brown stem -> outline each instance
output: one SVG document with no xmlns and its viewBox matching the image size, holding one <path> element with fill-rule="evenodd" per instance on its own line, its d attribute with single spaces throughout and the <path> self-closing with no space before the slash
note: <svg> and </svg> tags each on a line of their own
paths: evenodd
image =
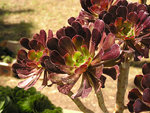
<svg viewBox="0 0 150 113">
<path fill-rule="evenodd" d="M 116 101 L 115 112 L 113 113 L 123 113 L 124 109 L 125 109 L 124 102 L 125 93 L 127 88 L 128 82 L 128 77 L 130 64 L 127 60 L 127 62 L 123 62 L 120 66 L 120 74 L 118 78 L 117 87 Z"/>
<path fill-rule="evenodd" d="M 105 105 L 103 95 L 101 90 L 97 92 L 96 93 L 96 94 L 98 101 L 99 106 L 103 112 L 104 113 L 109 113 Z"/>
<path fill-rule="evenodd" d="M 70 91 L 68 95 L 72 101 L 76 104 L 81 111 L 85 113 L 95 113 L 86 107 L 84 105 L 79 98 L 72 99 L 74 98 L 70 97 L 73 95 L 73 92 Z"/>
</svg>

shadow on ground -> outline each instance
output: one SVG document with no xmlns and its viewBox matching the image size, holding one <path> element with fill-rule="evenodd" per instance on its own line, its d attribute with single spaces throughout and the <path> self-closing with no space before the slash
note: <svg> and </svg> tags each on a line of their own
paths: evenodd
<svg viewBox="0 0 150 113">
<path fill-rule="evenodd" d="M 30 37 L 31 35 L 31 28 L 33 27 L 32 23 L 21 22 L 19 23 L 8 23 L 4 22 L 4 17 L 10 15 L 10 14 L 14 14 L 27 13 L 32 12 L 34 11 L 29 9 L 25 10 L 21 10 L 13 11 L 8 10 L 0 9 L 0 41 L 5 40 L 18 40 L 22 37 Z M 21 17 L 22 16 L 18 17 L 21 18 Z"/>
</svg>

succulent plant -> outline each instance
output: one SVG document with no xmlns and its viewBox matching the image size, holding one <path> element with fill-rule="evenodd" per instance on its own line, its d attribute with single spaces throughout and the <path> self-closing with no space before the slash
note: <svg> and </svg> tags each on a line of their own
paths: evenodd
<svg viewBox="0 0 150 113">
<path fill-rule="evenodd" d="M 84 12 L 90 13 L 88 17 L 86 13 L 83 14 L 81 10 L 81 12 L 78 18 L 81 18 L 81 20 L 89 21 L 93 21 L 94 22 L 96 18 L 102 19 L 105 22 L 106 26 L 106 30 L 105 28 L 106 33 L 109 33 L 110 32 L 114 34 L 119 41 L 119 44 L 124 44 L 125 46 L 123 49 L 129 50 L 136 53 L 134 54 L 135 60 L 139 60 L 143 57 L 148 58 L 149 50 L 148 52 L 149 48 L 150 41 L 149 39 L 150 35 L 149 30 L 150 32 L 150 23 L 149 6 L 144 4 L 134 3 L 129 3 L 125 0 L 119 0 L 115 1 L 112 5 L 112 1 L 106 2 L 104 3 L 107 4 L 107 6 L 107 7 L 101 9 L 95 8 L 97 12 L 98 16 L 94 17 L 93 13 L 89 12 L 91 11 L 89 7 L 89 6 L 92 7 L 88 4 L 93 3 L 89 0 L 83 0 L 82 2 L 81 0 L 81 5 L 84 10 Z M 103 5 L 99 3 L 101 2 L 99 1 L 95 2 L 96 3 L 98 3 L 98 7 L 103 7 Z M 108 3 L 110 4 L 109 6 Z"/>
<path fill-rule="evenodd" d="M 129 99 L 128 108 L 130 112 L 134 112 L 137 113 L 145 111 L 150 111 L 150 63 L 146 63 L 148 64 L 144 64 L 142 69 L 143 75 L 136 75 L 135 79 L 134 80 L 135 85 L 139 88 L 138 89 L 136 88 L 132 89 L 129 93 L 128 97 Z"/>
<path fill-rule="evenodd" d="M 21 81 L 18 85 L 18 87 L 22 88 L 27 89 L 33 86 L 40 77 L 43 72 L 44 72 L 43 82 L 42 85 L 43 87 L 47 85 L 47 80 L 48 82 L 47 75 L 47 74 L 49 70 L 45 69 L 42 65 L 42 59 L 49 55 L 50 53 L 46 45 L 46 41 L 47 41 L 50 36 L 51 38 L 52 33 L 49 29 L 49 34 L 47 38 L 46 33 L 43 29 L 42 31 L 41 29 L 40 34 L 36 34 L 34 35 L 32 40 L 30 42 L 28 38 L 23 38 L 20 40 L 20 44 L 26 49 L 22 49 L 18 51 L 17 58 L 17 63 L 13 64 L 13 66 L 12 67 L 14 72 L 21 78 L 28 78 L 22 82 Z M 60 72 L 59 68 L 58 70 L 54 65 L 52 65 L 55 70 L 56 71 Z"/>
<path fill-rule="evenodd" d="M 62 28 L 57 31 L 56 35 L 57 37 L 52 38 L 48 40 L 47 45 L 51 52 L 50 57 L 49 59 L 45 59 L 44 64 L 48 69 L 50 67 L 49 62 L 51 62 L 55 64 L 58 68 L 64 72 L 64 74 L 60 74 L 51 72 L 49 75 L 49 79 L 54 83 L 58 84 L 58 90 L 63 93 L 66 94 L 69 92 L 79 78 L 82 74 L 82 81 L 81 86 L 78 91 L 77 93 L 72 96 L 74 98 L 79 96 L 84 97 L 88 95 L 91 90 L 92 86 L 97 90 L 101 89 L 100 88 L 100 87 L 104 87 L 104 82 L 106 78 L 101 74 L 104 73 L 108 75 L 109 75 L 114 79 L 116 79 L 119 73 L 118 70 L 118 66 L 116 65 L 112 65 L 115 67 L 109 68 L 104 66 L 104 63 L 113 60 L 115 63 L 115 60 L 119 57 L 121 52 L 119 46 L 120 45 L 115 44 L 115 39 L 114 35 L 110 32 L 107 36 L 104 30 L 105 29 L 105 25 L 103 21 L 98 19 L 89 28 L 87 27 L 82 26 L 79 22 L 75 20 L 71 22 L 71 26 L 65 27 Z"/>
</svg>

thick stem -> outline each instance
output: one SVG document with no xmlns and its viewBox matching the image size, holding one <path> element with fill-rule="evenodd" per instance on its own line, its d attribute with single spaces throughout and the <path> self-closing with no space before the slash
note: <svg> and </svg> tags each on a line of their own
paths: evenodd
<svg viewBox="0 0 150 113">
<path fill-rule="evenodd" d="M 86 107 L 84 105 L 80 100 L 79 98 L 72 99 L 74 98 L 70 97 L 74 94 L 70 91 L 68 95 L 72 101 L 76 104 L 81 111 L 85 113 L 95 113 Z"/>
<path fill-rule="evenodd" d="M 120 66 L 120 74 L 118 78 L 117 87 L 116 101 L 115 112 L 113 113 L 123 113 L 124 109 L 125 109 L 124 102 L 125 93 L 127 88 L 128 82 L 128 77 L 130 64 L 127 60 L 127 62 L 123 62 Z"/>
<path fill-rule="evenodd" d="M 101 91 L 101 90 L 97 92 L 96 93 L 96 94 L 98 101 L 99 106 L 103 112 L 104 113 L 109 113 L 105 105 L 103 95 Z"/>
</svg>

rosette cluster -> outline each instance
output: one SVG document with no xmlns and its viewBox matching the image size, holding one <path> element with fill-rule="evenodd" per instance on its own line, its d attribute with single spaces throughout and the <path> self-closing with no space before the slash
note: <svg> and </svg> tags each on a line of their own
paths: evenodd
<svg viewBox="0 0 150 113">
<path fill-rule="evenodd" d="M 50 29 L 46 37 L 46 32 L 43 30 L 40 31 L 40 34 L 35 34 L 30 42 L 27 38 L 20 39 L 20 44 L 26 49 L 22 49 L 18 52 L 17 61 L 13 66 L 13 71 L 21 78 L 27 79 L 17 85 L 21 88 L 27 89 L 33 86 L 41 76 L 42 74 L 44 75 L 43 80 L 42 87 L 51 86 L 55 83 L 58 87 L 58 89 L 61 93 L 68 94 L 72 88 L 81 75 L 82 77 L 82 81 L 81 86 L 76 94 L 72 96 L 73 98 L 81 96 L 82 97 L 86 97 L 90 92 L 93 87 L 97 92 L 100 88 L 104 88 L 104 85 L 106 78 L 104 75 L 108 75 L 115 80 L 119 74 L 119 69 L 118 65 L 116 65 L 121 52 L 119 45 L 115 44 L 115 37 L 112 33 L 106 34 L 105 31 L 105 25 L 103 21 L 98 19 L 93 23 L 86 27 L 76 20 L 72 18 L 69 21 L 70 26 L 64 27 L 58 30 L 54 36 Z M 47 85 L 49 81 L 51 84 Z"/>
<path fill-rule="evenodd" d="M 25 48 L 20 50 L 19 49 L 17 56 L 17 63 L 13 64 L 12 69 L 13 67 L 13 72 L 17 74 L 20 78 L 26 79 L 18 84 L 18 87 L 26 89 L 28 89 L 34 85 L 40 77 L 44 71 L 44 76 L 42 85 L 45 86 L 47 85 L 47 80 L 48 82 L 47 75 L 47 74 L 49 70 L 45 69 L 44 64 L 42 64 L 42 60 L 47 56 L 49 56 L 50 53 L 46 45 L 47 40 L 52 36 L 52 32 L 50 31 L 49 30 L 49 35 L 47 38 L 46 33 L 43 29 L 42 31 L 41 29 L 40 34 L 35 34 L 32 39 L 33 40 L 26 39 L 28 38 L 23 38 L 20 40 L 20 44 Z M 53 65 L 51 65 L 54 69 L 56 71 L 61 72 L 60 70 Z"/>
<path fill-rule="evenodd" d="M 129 102 L 128 105 L 127 105 L 130 112 L 134 112 L 137 113 L 145 111 L 150 111 L 150 63 L 146 63 L 148 64 L 144 64 L 142 69 L 143 75 L 136 75 L 134 82 L 137 87 L 138 87 L 138 89 L 136 88 L 132 89 L 129 93 L 128 98 L 129 98 Z"/>
<path fill-rule="evenodd" d="M 86 97 L 90 92 L 92 88 L 92 85 L 97 91 L 102 87 L 104 87 L 104 84 L 106 77 L 102 75 L 103 73 L 108 75 L 112 77 L 114 79 L 116 79 L 119 73 L 119 70 L 117 65 L 112 65 L 115 67 L 106 67 L 104 66 L 104 62 L 113 60 L 115 63 L 115 60 L 119 57 L 121 52 L 120 49 L 119 45 L 115 44 L 115 39 L 114 35 L 110 33 L 110 34 L 106 35 L 105 30 L 105 25 L 103 21 L 98 19 L 99 20 L 96 20 L 94 24 L 91 24 L 89 28 L 87 27 L 82 26 L 79 22 L 75 20 L 70 22 L 71 26 L 64 27 L 60 29 L 56 32 L 56 37 L 54 37 L 48 40 L 47 45 L 47 46 L 51 52 L 50 57 L 51 62 L 57 66 L 55 67 L 57 67 L 64 72 L 64 74 L 60 74 L 53 72 L 50 73 L 49 78 L 52 82 L 52 83 L 57 84 L 58 88 L 59 91 L 67 95 L 82 74 L 82 81 L 81 86 L 78 91 L 77 93 L 72 96 L 73 98 L 81 96 L 82 97 Z M 49 68 L 49 62 L 45 61 L 44 60 L 46 68 Z"/>
<path fill-rule="evenodd" d="M 81 5 L 84 10 L 89 13 L 95 16 L 98 16 L 101 12 L 102 11 L 110 9 L 109 8 L 112 4 L 114 0 L 80 0 Z"/>
</svg>

